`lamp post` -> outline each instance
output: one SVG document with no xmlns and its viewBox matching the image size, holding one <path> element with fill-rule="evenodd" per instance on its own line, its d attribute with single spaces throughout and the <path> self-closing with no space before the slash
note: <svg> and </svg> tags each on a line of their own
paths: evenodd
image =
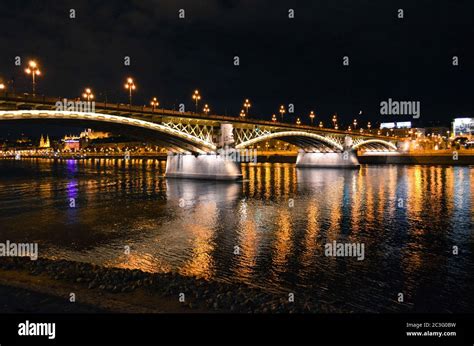
<svg viewBox="0 0 474 346">
<path fill-rule="evenodd" d="M 210 111 L 210 109 L 206 103 L 203 109 L 204 113 L 207 115 Z"/>
<path fill-rule="evenodd" d="M 299 125 L 301 125 L 301 121 L 299 117 L 296 119 L 296 124 Z"/>
<path fill-rule="evenodd" d="M 244 110 L 242 109 L 239 116 L 242 118 L 245 118 L 246 114 Z"/>
<path fill-rule="evenodd" d="M 159 103 L 156 97 L 153 97 L 151 101 L 150 100 L 150 104 L 152 107 L 152 111 L 154 112 L 156 107 L 160 106 L 159 105 Z"/>
<path fill-rule="evenodd" d="M 367 124 L 367 127 L 369 131 L 370 134 L 371 132 L 371 123 L 370 120 Z"/>
<path fill-rule="evenodd" d="M 309 115 L 310 121 L 311 121 L 311 125 L 313 125 L 313 123 L 315 116 L 314 111 L 311 111 Z"/>
<path fill-rule="evenodd" d="M 87 100 L 89 103 L 93 98 L 94 100 L 94 94 L 93 94 L 91 89 L 90 88 L 86 88 L 84 91 L 83 95 L 82 93 L 83 98 Z"/>
<path fill-rule="evenodd" d="M 36 86 L 36 80 L 35 76 L 39 76 L 41 74 L 41 70 L 40 72 L 38 65 L 34 60 L 30 60 L 28 64 L 28 66 L 25 70 L 26 73 L 31 75 L 32 77 L 32 92 L 33 96 L 35 96 Z"/>
<path fill-rule="evenodd" d="M 323 123 L 324 122 L 320 121 L 319 126 L 321 128 L 323 128 Z"/>
<path fill-rule="evenodd" d="M 357 119 L 354 119 L 353 122 L 354 129 L 357 129 Z"/>
<path fill-rule="evenodd" d="M 249 113 L 249 107 L 250 109 L 251 105 L 249 101 L 249 99 L 246 99 L 243 105 L 246 110 L 247 117 Z"/>
<path fill-rule="evenodd" d="M 132 78 L 130 77 L 126 79 L 128 80 L 127 81 L 125 85 L 125 90 L 126 88 L 129 92 L 129 105 L 131 108 L 132 102 L 132 90 L 135 90 L 136 88 L 136 87 Z"/>
<path fill-rule="evenodd" d="M 281 120 L 283 123 L 283 118 L 285 111 L 285 107 L 282 105 L 281 104 L 279 111 L 281 116 Z"/>
<path fill-rule="evenodd" d="M 337 116 L 335 113 L 332 118 L 333 125 L 336 130 L 337 128 Z"/>
<path fill-rule="evenodd" d="M 2 90 L 2 91 L 6 89 L 4 88 L 6 88 L 4 83 L 0 82 L 0 90 Z"/>
<path fill-rule="evenodd" d="M 276 115 L 274 114 L 272 114 L 272 122 L 276 122 L 277 120 Z"/>
<path fill-rule="evenodd" d="M 201 97 L 198 90 L 196 89 L 193 95 L 192 94 L 192 98 L 195 102 L 195 108 L 197 114 L 198 107 L 198 103 L 201 98 Z"/>
</svg>

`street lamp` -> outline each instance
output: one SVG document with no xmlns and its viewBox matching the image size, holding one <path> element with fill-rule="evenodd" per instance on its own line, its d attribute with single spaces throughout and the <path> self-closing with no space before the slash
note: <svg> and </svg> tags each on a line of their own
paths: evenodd
<svg viewBox="0 0 474 346">
<path fill-rule="evenodd" d="M 6 85 L 0 82 L 0 90 L 5 90 L 6 87 L 4 86 Z"/>
<path fill-rule="evenodd" d="M 337 128 L 337 116 L 335 113 L 332 118 L 333 125 L 336 130 Z"/>
<path fill-rule="evenodd" d="M 246 99 L 243 105 L 244 107 L 245 109 L 246 107 L 246 113 L 248 116 L 248 110 L 251 106 L 250 101 L 249 103 L 249 99 Z"/>
<path fill-rule="evenodd" d="M 282 105 L 281 104 L 279 111 L 281 116 L 281 120 L 283 123 L 283 118 L 285 111 L 285 107 Z"/>
<path fill-rule="evenodd" d="M 349 132 L 352 131 L 351 126 L 349 124 L 348 129 Z"/>
<path fill-rule="evenodd" d="M 357 129 L 357 119 L 354 119 L 353 122 L 354 129 Z"/>
<path fill-rule="evenodd" d="M 198 90 L 196 89 L 193 95 L 192 94 L 192 98 L 195 102 L 195 108 L 197 114 L 198 104 L 198 103 L 201 98 L 201 97 Z"/>
<path fill-rule="evenodd" d="M 124 88 L 129 90 L 129 105 L 131 108 L 132 102 L 132 90 L 135 90 L 136 88 L 136 87 L 132 78 L 131 77 L 127 78 L 127 81 Z"/>
<path fill-rule="evenodd" d="M 314 111 L 311 111 L 309 117 L 310 117 L 311 125 L 313 125 L 313 123 L 315 116 Z"/>
<path fill-rule="evenodd" d="M 156 97 L 153 97 L 151 101 L 150 100 L 150 105 L 152 106 L 152 110 L 154 113 L 155 108 L 159 106 L 159 103 Z"/>
<path fill-rule="evenodd" d="M 272 121 L 275 122 L 277 121 L 276 115 L 274 113 L 272 116 Z"/>
<path fill-rule="evenodd" d="M 210 109 L 206 103 L 203 109 L 204 113 L 207 115 L 210 111 Z"/>
<path fill-rule="evenodd" d="M 296 121 L 297 126 L 298 125 L 301 125 L 301 121 L 299 117 L 298 117 Z"/>
<path fill-rule="evenodd" d="M 370 134 L 371 132 L 371 123 L 370 120 L 367 124 L 367 127 L 369 131 Z"/>
<path fill-rule="evenodd" d="M 82 93 L 83 98 L 87 100 L 89 102 L 92 98 L 93 100 L 94 96 L 91 89 L 90 88 L 86 88 L 83 94 Z"/>
<path fill-rule="evenodd" d="M 320 121 L 319 126 L 321 128 L 323 128 L 323 123 L 324 122 Z"/>
<path fill-rule="evenodd" d="M 246 114 L 244 110 L 242 109 L 240 113 L 240 117 L 243 118 L 245 118 Z"/>
<path fill-rule="evenodd" d="M 41 74 L 41 70 L 40 72 L 38 65 L 34 60 L 30 60 L 28 64 L 28 66 L 25 70 L 25 71 L 27 74 L 31 74 L 32 78 L 32 92 L 33 96 L 35 96 L 36 82 L 35 76 L 39 76 Z"/>
</svg>

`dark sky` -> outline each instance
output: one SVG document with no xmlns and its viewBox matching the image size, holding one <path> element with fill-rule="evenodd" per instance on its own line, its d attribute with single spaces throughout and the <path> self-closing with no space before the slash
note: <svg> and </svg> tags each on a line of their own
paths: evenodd
<svg viewBox="0 0 474 346">
<path fill-rule="evenodd" d="M 361 120 L 378 122 L 389 120 L 380 114 L 380 102 L 389 99 L 421 102 L 421 121 L 449 123 L 454 116 L 473 116 L 474 34 L 474 1 L 377 1 L 373 0 L 277 1 L 256 0 L 124 1 L 57 1 L 47 0 L 24 1 L 16 0 L 0 2 L 0 78 L 6 80 L 14 78 L 16 91 L 29 91 L 30 84 L 21 67 L 13 65 L 15 56 L 38 59 L 44 73 L 38 84 L 38 91 L 51 96 L 78 97 L 85 86 L 91 86 L 100 100 L 106 92 L 110 101 L 127 102 L 127 95 L 123 87 L 125 76 L 134 76 L 138 87 L 134 103 L 147 105 L 152 96 L 157 96 L 163 106 L 172 108 L 174 104 L 183 103 L 192 108 L 191 94 L 195 88 L 200 89 L 204 101 L 218 114 L 238 115 L 244 98 L 249 97 L 253 104 L 251 113 L 263 119 L 270 119 L 281 103 L 295 105 L 295 115 L 305 118 L 311 109 L 327 123 L 335 111 L 346 124 L 361 110 L 365 111 Z M 346 55 L 350 57 L 350 66 L 343 66 L 341 58 Z M 452 55 L 459 55 L 459 66 L 452 66 Z M 185 9 L 186 19 L 178 19 L 178 9 Z M 69 9 L 76 9 L 76 19 L 69 19 Z M 295 19 L 288 19 L 288 9 L 295 9 Z M 131 66 L 124 66 L 124 56 L 131 56 Z M 240 66 L 233 66 L 233 56 L 240 56 Z M 397 19 L 398 8 L 404 9 L 404 19 Z"/>
</svg>

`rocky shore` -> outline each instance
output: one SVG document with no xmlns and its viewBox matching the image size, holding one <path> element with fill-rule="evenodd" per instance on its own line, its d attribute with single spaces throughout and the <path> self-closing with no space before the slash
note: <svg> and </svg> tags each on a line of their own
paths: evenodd
<svg viewBox="0 0 474 346">
<path fill-rule="evenodd" d="M 14 278 L 17 271 L 32 277 L 39 276 L 45 276 L 59 284 L 64 283 L 84 290 L 94 296 L 98 296 L 97 292 L 114 295 L 121 295 L 121 299 L 127 300 L 127 294 L 140 292 L 147 297 L 156 297 L 179 306 L 179 312 L 209 312 L 232 313 L 318 313 L 339 312 L 327 304 L 318 303 L 313 297 L 305 297 L 295 293 L 294 302 L 287 294 L 277 295 L 255 288 L 240 284 L 230 284 L 218 282 L 171 273 L 149 273 L 136 270 L 103 267 L 87 263 L 59 260 L 39 259 L 34 261 L 24 258 L 0 258 L 0 270 L 12 273 Z M 177 312 L 172 309 L 163 309 L 157 306 L 155 311 L 166 312 Z"/>
</svg>

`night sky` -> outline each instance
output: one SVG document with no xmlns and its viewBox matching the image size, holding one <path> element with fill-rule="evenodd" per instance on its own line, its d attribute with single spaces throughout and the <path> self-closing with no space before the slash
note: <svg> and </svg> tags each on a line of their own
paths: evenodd
<svg viewBox="0 0 474 346">
<path fill-rule="evenodd" d="M 190 96 L 196 87 L 201 91 L 202 104 L 208 103 L 214 113 L 238 116 L 244 97 L 252 101 L 251 116 L 269 120 L 282 104 L 294 103 L 295 114 L 308 123 L 309 110 L 315 110 L 318 118 L 328 124 L 331 115 L 336 112 L 343 123 L 348 123 L 363 109 L 363 115 L 358 120 L 376 122 L 392 120 L 380 114 L 380 102 L 389 99 L 421 102 L 421 121 L 423 125 L 448 124 L 454 116 L 473 116 L 474 34 L 474 1 L 376 1 L 372 0 L 280 1 L 251 0 L 131 1 L 15 1 L 0 2 L 0 20 L 2 31 L 0 38 L 0 79 L 15 81 L 8 86 L 19 92 L 30 92 L 30 81 L 23 72 L 27 59 L 36 58 L 45 74 L 39 79 L 37 93 L 72 98 L 79 96 L 86 85 L 92 87 L 98 99 L 102 100 L 106 93 L 109 101 L 127 102 L 127 94 L 123 86 L 126 76 L 134 77 L 138 88 L 134 98 L 134 104 L 148 104 L 151 97 L 155 95 L 166 109 L 183 102 L 191 110 L 195 109 Z M 14 65 L 16 55 L 22 57 L 24 65 L 20 67 Z M 288 19 L 288 9 L 295 9 L 295 19 Z M 124 56 L 131 56 L 131 66 L 124 66 Z M 459 66 L 452 66 L 453 55 L 459 56 Z M 185 20 L 178 17 L 178 9 L 185 9 Z M 397 18 L 397 9 L 404 9 L 404 19 Z M 349 66 L 342 66 L 343 56 L 349 56 Z M 240 56 L 240 66 L 234 66 L 234 56 Z M 70 9 L 76 10 L 76 19 L 70 19 Z M 398 116 L 397 121 L 411 118 Z"/>
</svg>

